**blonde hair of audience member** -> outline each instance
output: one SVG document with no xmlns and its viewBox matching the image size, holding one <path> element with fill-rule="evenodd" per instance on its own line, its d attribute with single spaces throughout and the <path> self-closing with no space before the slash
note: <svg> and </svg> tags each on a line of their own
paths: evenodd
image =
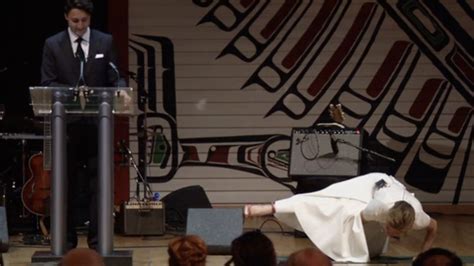
<svg viewBox="0 0 474 266">
<path fill-rule="evenodd" d="M 177 237 L 170 241 L 168 246 L 169 262 L 169 266 L 201 266 L 206 264 L 207 250 L 207 246 L 205 242 L 199 236 L 193 235 L 187 235 L 185 236 Z"/>
<path fill-rule="evenodd" d="M 104 260 L 98 252 L 92 249 L 86 248 L 77 248 L 69 250 L 61 260 L 59 264 L 61 266 L 105 266 Z"/>
<path fill-rule="evenodd" d="M 301 250 L 293 252 L 289 257 L 286 265 L 289 266 L 328 266 L 332 265 L 331 260 L 323 253 L 319 249 L 315 248 L 306 248 Z"/>
<path fill-rule="evenodd" d="M 389 226 L 401 232 L 406 232 L 410 228 L 411 228 L 415 220 L 415 211 L 413 207 L 409 203 L 405 201 L 397 201 L 392 208 L 390 208 L 387 215 L 388 217 L 387 221 Z"/>
</svg>

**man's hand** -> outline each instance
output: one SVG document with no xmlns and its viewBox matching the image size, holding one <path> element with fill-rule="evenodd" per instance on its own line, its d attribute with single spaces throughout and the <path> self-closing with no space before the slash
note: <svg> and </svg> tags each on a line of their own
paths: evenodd
<svg viewBox="0 0 474 266">
<path fill-rule="evenodd" d="M 119 90 L 121 91 L 117 91 L 117 95 L 118 99 L 116 100 L 120 103 L 123 103 L 123 107 L 125 107 L 126 108 L 131 106 L 132 104 L 132 98 L 128 93 L 128 92 L 124 90 Z"/>
</svg>

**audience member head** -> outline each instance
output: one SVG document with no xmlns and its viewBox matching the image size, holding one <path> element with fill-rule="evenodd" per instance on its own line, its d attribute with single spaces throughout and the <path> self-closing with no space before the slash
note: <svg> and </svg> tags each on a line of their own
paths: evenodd
<svg viewBox="0 0 474 266">
<path fill-rule="evenodd" d="M 272 241 L 260 231 L 253 231 L 247 232 L 232 241 L 231 246 L 231 253 L 232 257 L 231 260 L 235 266 L 272 266 L 276 265 L 276 255 Z"/>
<path fill-rule="evenodd" d="M 84 248 L 75 248 L 67 252 L 61 260 L 59 265 L 62 266 L 105 266 L 104 260 L 99 253 L 92 249 Z"/>
<path fill-rule="evenodd" d="M 412 264 L 414 266 L 459 266 L 463 265 L 462 260 L 454 253 L 446 249 L 440 248 L 432 248 L 428 250 L 419 254 Z"/>
<path fill-rule="evenodd" d="M 315 248 L 306 248 L 295 252 L 290 255 L 287 262 L 287 266 L 328 266 L 332 265 L 331 260 L 323 253 L 319 249 Z"/>
<path fill-rule="evenodd" d="M 205 242 L 199 236 L 193 235 L 187 235 L 185 236 L 177 237 L 170 241 L 168 246 L 169 262 L 170 266 L 200 266 L 206 264 L 207 250 L 207 246 Z"/>
</svg>

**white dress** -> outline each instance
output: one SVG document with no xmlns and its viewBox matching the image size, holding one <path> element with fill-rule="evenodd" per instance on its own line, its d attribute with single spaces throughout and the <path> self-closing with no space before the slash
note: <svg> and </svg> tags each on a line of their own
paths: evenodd
<svg viewBox="0 0 474 266">
<path fill-rule="evenodd" d="M 289 198 L 281 200 L 275 202 L 275 217 L 286 224 L 294 228 L 305 232 L 313 243 L 322 251 L 335 261 L 366 262 L 370 260 L 360 212 L 364 212 L 364 218 L 369 221 L 385 222 L 387 210 L 397 201 L 404 200 L 412 205 L 416 212 L 415 222 L 412 229 L 420 229 L 428 227 L 430 223 L 430 217 L 424 212 L 420 203 L 404 186 L 393 177 L 382 173 L 371 173 L 334 184 L 320 191 L 295 195 Z M 383 178 L 387 185 L 379 190 L 375 189 L 375 183 Z"/>
</svg>

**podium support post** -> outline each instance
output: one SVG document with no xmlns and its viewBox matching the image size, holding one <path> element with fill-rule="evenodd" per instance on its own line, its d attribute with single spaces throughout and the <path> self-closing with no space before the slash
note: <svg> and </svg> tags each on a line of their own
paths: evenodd
<svg viewBox="0 0 474 266">
<path fill-rule="evenodd" d="M 98 250 L 100 254 L 104 256 L 109 255 L 113 252 L 113 200 L 113 130 L 113 124 L 112 101 L 111 93 L 114 92 L 103 91 L 100 96 L 101 100 L 99 108 L 99 142 L 99 149 L 98 153 L 99 167 L 98 171 L 99 181 L 98 179 L 99 185 L 98 210 L 100 210 L 98 214 Z"/>
<path fill-rule="evenodd" d="M 65 108 L 62 102 L 62 91 L 55 91 L 53 95 L 53 101 L 51 121 L 52 123 L 52 177 L 51 222 L 51 251 L 53 255 L 60 256 L 65 253 L 66 241 L 66 219 L 67 215 L 66 211 L 67 187 L 67 177 L 66 158 L 65 154 L 67 154 L 66 143 L 66 115 Z"/>
</svg>

